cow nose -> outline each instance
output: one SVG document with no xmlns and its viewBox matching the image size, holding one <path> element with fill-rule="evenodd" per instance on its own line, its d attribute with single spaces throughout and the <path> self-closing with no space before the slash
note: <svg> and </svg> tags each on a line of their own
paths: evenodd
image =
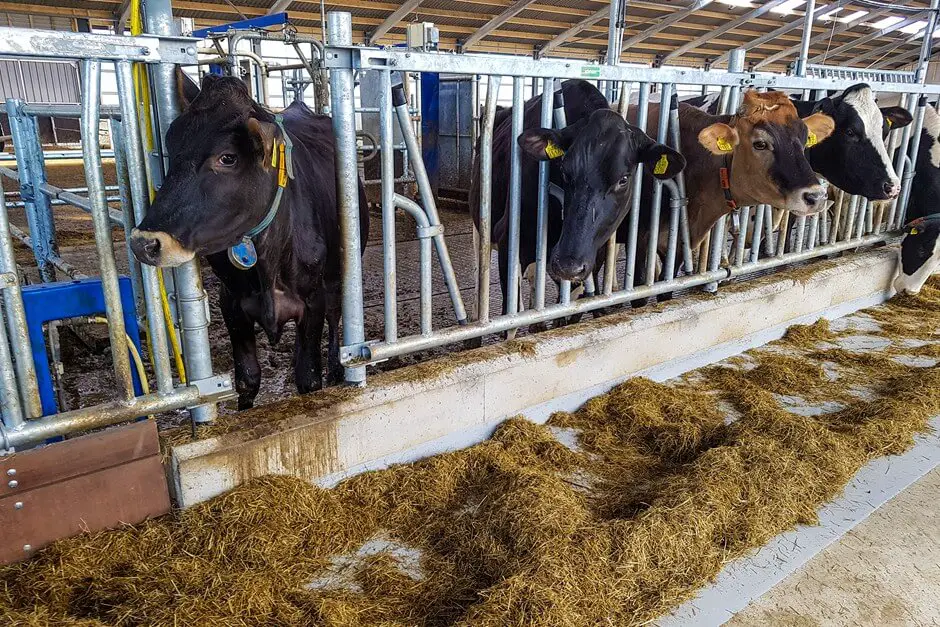
<svg viewBox="0 0 940 627">
<path fill-rule="evenodd" d="M 159 240 L 160 239 L 142 236 L 136 236 L 131 239 L 131 248 L 135 256 L 140 262 L 156 266 L 160 256 L 161 244 Z"/>
<path fill-rule="evenodd" d="M 582 280 L 587 273 L 587 264 L 573 257 L 565 257 L 561 258 L 557 257 L 552 260 L 552 270 L 557 280 Z"/>
<path fill-rule="evenodd" d="M 825 191 L 816 190 L 816 191 L 803 192 L 803 200 L 808 207 L 813 208 L 824 201 L 828 197 Z"/>
<path fill-rule="evenodd" d="M 888 180 L 883 183 L 883 190 L 885 195 L 888 199 L 892 199 L 898 196 L 900 191 L 900 184 L 894 181 Z"/>
</svg>

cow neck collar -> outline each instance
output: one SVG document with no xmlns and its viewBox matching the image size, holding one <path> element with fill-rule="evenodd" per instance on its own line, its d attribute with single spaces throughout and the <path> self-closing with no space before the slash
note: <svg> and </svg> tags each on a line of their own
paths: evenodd
<svg viewBox="0 0 940 627">
<path fill-rule="evenodd" d="M 719 170 L 720 185 L 722 189 L 727 207 L 731 210 L 737 209 L 737 205 L 731 193 L 731 153 L 726 153 L 723 157 L 723 165 Z"/>
<path fill-rule="evenodd" d="M 278 212 L 285 188 L 289 179 L 294 179 L 294 174 L 292 162 L 292 141 L 283 124 L 283 118 L 282 114 L 275 114 L 274 121 L 280 131 L 281 141 L 276 138 L 273 145 L 271 166 L 277 170 L 277 184 L 274 197 L 266 215 L 260 223 L 250 230 L 241 238 L 239 243 L 229 249 L 229 259 L 237 267 L 244 269 L 249 269 L 257 263 L 257 252 L 252 240 L 266 230 L 274 220 Z"/>
</svg>

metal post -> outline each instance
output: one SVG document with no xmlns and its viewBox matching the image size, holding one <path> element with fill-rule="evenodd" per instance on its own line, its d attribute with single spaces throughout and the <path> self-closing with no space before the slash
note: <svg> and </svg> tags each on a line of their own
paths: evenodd
<svg viewBox="0 0 940 627">
<path fill-rule="evenodd" d="M 561 88 L 560 81 L 556 81 L 554 91 L 554 107 L 553 111 L 554 129 L 561 130 L 567 127 L 567 118 L 566 114 L 564 94 Z M 570 303 L 571 291 L 571 282 L 566 280 L 560 282 L 559 291 L 559 303 L 566 304 Z"/>
<path fill-rule="evenodd" d="M 926 108 L 928 105 L 926 96 L 919 96 L 915 117 L 910 134 L 910 143 L 908 153 L 911 159 L 903 159 L 904 169 L 902 173 L 902 189 L 897 205 L 897 229 L 905 224 L 907 209 L 914 177 L 916 173 L 916 164 L 919 151 Z"/>
<path fill-rule="evenodd" d="M 347 351 L 363 344 L 365 339 L 361 257 L 358 174 L 353 70 L 350 55 L 348 67 L 332 69 L 330 73 L 332 124 L 336 140 L 335 150 L 337 186 L 343 261 L 343 344 Z M 352 19 L 350 13 L 333 11 L 328 14 L 330 46 L 352 46 Z M 364 365 L 345 368 L 345 379 L 348 384 L 364 386 L 366 373 Z"/>
<path fill-rule="evenodd" d="M 393 136 L 392 88 L 390 71 L 380 71 L 380 90 L 378 102 L 380 127 L 381 189 L 384 279 L 384 317 L 386 342 L 396 342 L 398 337 L 397 318 L 397 277 L 395 215 L 395 200 Z M 425 261 L 421 260 L 422 270 Z"/>
<path fill-rule="evenodd" d="M 10 99 L 5 102 L 15 151 L 21 196 L 24 202 L 33 248 L 41 279 L 45 282 L 55 281 L 55 269 L 49 258 L 59 255 L 55 232 L 52 209 L 49 199 L 41 190 L 46 181 L 44 159 L 35 117 L 21 113 L 22 101 Z"/>
<path fill-rule="evenodd" d="M 511 156 L 509 210 L 508 247 L 508 275 L 505 308 L 505 313 L 514 314 L 520 310 L 519 293 L 520 277 L 519 273 L 520 221 L 522 184 L 521 169 L 521 148 L 518 143 L 518 138 L 521 134 L 523 129 L 523 111 L 524 107 L 523 88 L 523 77 L 513 77 L 513 102 L 510 152 Z"/>
<path fill-rule="evenodd" d="M 149 205 L 149 192 L 145 169 L 145 157 L 140 124 L 136 114 L 136 100 L 133 82 L 132 63 L 118 60 L 115 64 L 118 93 L 122 112 L 122 128 L 129 180 L 130 197 L 132 206 L 124 210 L 132 214 L 132 221 L 135 226 L 144 219 Z M 161 305 L 158 273 L 160 269 L 147 265 L 140 265 L 152 357 L 158 393 L 165 396 L 174 390 L 170 358 L 168 350 L 168 338 Z"/>
<path fill-rule="evenodd" d="M 548 221 L 550 173 L 550 161 L 540 161 L 539 166 L 539 192 L 537 213 L 536 240 L 534 288 L 534 299 L 533 308 L 539 310 L 545 307 L 545 290 L 548 241 Z M 551 128 L 553 112 L 554 82 L 550 77 L 543 80 L 541 99 L 541 113 L 540 124 L 542 128 Z M 533 78 L 533 83 L 539 79 Z"/>
<path fill-rule="evenodd" d="M 105 195 L 98 134 L 100 119 L 99 111 L 101 62 L 97 60 L 84 60 L 82 64 L 82 84 L 83 88 L 81 130 L 84 166 L 95 236 L 98 261 L 101 273 L 101 282 L 107 315 L 111 349 L 115 375 L 123 400 L 134 399 L 134 390 L 127 344 L 117 271 L 115 262 L 108 209 Z"/>
<path fill-rule="evenodd" d="M 635 274 L 638 243 L 638 233 L 643 171 L 643 164 L 638 164 L 634 173 L 633 186 L 631 201 L 628 236 L 626 244 L 626 253 L 624 283 L 624 289 L 631 290 L 635 287 Z M 648 119 L 649 91 L 650 83 L 640 82 L 638 89 L 637 121 L 636 126 L 645 132 L 647 127 Z"/>
<path fill-rule="evenodd" d="M 608 31 L 608 40 L 606 60 L 606 65 L 611 66 L 619 65 L 622 49 L 624 30 L 624 17 L 626 0 L 611 0 Z M 605 95 L 610 103 L 616 102 L 618 94 L 618 81 L 607 81 L 605 87 Z"/>
<path fill-rule="evenodd" d="M 124 230 L 128 264 L 138 319 L 139 321 L 145 312 L 145 304 L 143 294 L 142 276 L 140 268 L 141 264 L 131 250 L 129 235 L 136 225 L 131 198 L 128 168 L 126 154 L 126 140 L 124 136 L 123 123 L 117 119 L 111 118 L 109 122 L 112 147 L 115 155 L 115 163 L 122 213 L 122 226 Z"/>
<path fill-rule="evenodd" d="M 181 336 L 187 376 L 190 382 L 211 378 L 213 374 L 208 333 L 208 299 L 202 285 L 202 280 L 198 262 L 194 260 L 178 267 L 173 274 L 178 308 L 180 316 Z M 155 101 L 162 146 L 169 124 L 179 115 L 179 104 L 175 76 L 175 66 L 169 62 L 151 66 L 152 93 Z M 146 14 L 146 32 L 160 36 L 178 36 L 172 15 L 171 0 L 148 0 Z M 191 413 L 194 423 L 210 423 L 216 418 L 218 409 L 215 403 L 192 408 Z M 167 154 L 164 146 L 163 155 L 166 160 Z"/>
<path fill-rule="evenodd" d="M 395 206 L 401 208 L 417 222 L 417 235 L 420 247 L 419 255 L 420 281 L 419 297 L 420 305 L 420 333 L 425 336 L 432 334 L 432 239 L 434 231 L 439 230 L 439 226 L 431 226 L 423 209 L 412 201 L 398 194 L 393 194 L 393 200 Z"/>
<path fill-rule="evenodd" d="M 652 286 L 656 280 L 656 264 L 658 252 L 662 191 L 662 181 L 655 179 L 653 185 L 653 193 L 650 214 L 649 238 L 647 244 L 646 273 L 646 286 Z M 674 86 L 668 82 L 661 85 L 661 95 L 657 133 L 657 141 L 666 144 L 669 120 L 669 106 Z M 673 278 L 668 276 L 667 280 Z"/>
<path fill-rule="evenodd" d="M 940 6 L 940 0 L 931 0 L 930 11 L 924 33 L 915 76 L 918 83 L 923 83 L 926 78 L 927 62 L 928 64 L 933 43 L 933 36 L 935 31 L 936 25 L 938 6 Z"/>
<path fill-rule="evenodd" d="M 491 216 L 493 137 L 497 99 L 501 80 L 501 76 L 490 76 L 488 82 L 483 124 L 481 133 L 479 185 L 480 193 L 479 221 L 480 239 L 479 264 L 480 270 L 478 290 L 478 320 L 482 323 L 489 322 L 490 300 L 491 255 L 492 251 L 491 234 L 492 227 Z"/>
<path fill-rule="evenodd" d="M 3 192 L 2 177 L 0 177 L 0 272 L 9 279 L 3 285 L 3 292 L 5 319 L 0 321 L 4 337 L 0 338 L 5 350 L 9 340 L 15 360 L 15 369 L 7 363 L 5 356 L 0 355 L 0 374 L 3 378 L 4 391 L 3 407 L 4 424 L 10 427 L 18 427 L 24 419 L 36 418 L 42 415 L 41 404 L 22 298 L 19 286 L 5 198 Z M 7 390 L 7 377 L 12 377 L 15 371 L 14 383 L 19 389 Z M 10 338 L 6 337 L 6 328 L 10 329 Z"/>
<path fill-rule="evenodd" d="M 895 170 L 901 178 L 902 182 L 901 196 L 890 212 L 889 221 L 896 218 L 898 227 L 902 226 L 905 213 L 906 196 L 905 191 L 910 189 L 908 174 L 913 175 L 913 168 L 909 170 L 906 158 L 913 133 L 913 124 L 903 127 L 901 138 L 895 158 Z M 904 106 L 910 111 L 914 109 L 917 98 L 917 94 L 909 94 Z M 919 122 L 922 127 L 922 112 L 916 110 L 915 114 L 920 118 Z"/>
<path fill-rule="evenodd" d="M 816 4 L 815 0 L 807 0 L 804 9 L 804 18 L 800 50 L 796 65 L 796 76 L 805 76 L 809 57 L 810 41 L 812 37 L 812 27 Z"/>
</svg>

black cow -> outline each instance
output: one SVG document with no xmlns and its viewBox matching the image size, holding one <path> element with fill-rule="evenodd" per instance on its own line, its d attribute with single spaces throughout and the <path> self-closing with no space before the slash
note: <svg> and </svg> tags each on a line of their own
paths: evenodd
<svg viewBox="0 0 940 627">
<path fill-rule="evenodd" d="M 847 193 L 860 195 L 872 200 L 884 200 L 897 197 L 900 190 L 900 182 L 886 149 L 883 129 L 904 127 L 912 122 L 912 115 L 905 109 L 897 106 L 878 108 L 873 92 L 868 85 L 861 83 L 848 88 L 839 95 L 814 101 L 792 100 L 800 116 L 805 117 L 818 110 L 832 117 L 835 123 L 835 130 L 828 139 L 808 148 L 807 153 L 813 170 Z M 713 114 L 717 111 L 718 103 L 715 93 L 684 100 L 688 104 L 704 108 Z"/>
<path fill-rule="evenodd" d="M 911 189 L 906 216 L 909 220 L 927 216 L 936 213 L 940 207 L 940 116 L 932 105 L 928 105 L 925 109 L 924 122 L 914 170 L 915 174 Z"/>
<path fill-rule="evenodd" d="M 232 343 L 239 408 L 251 407 L 259 389 L 261 373 L 256 352 L 255 323 L 264 330 L 272 344 L 278 342 L 286 322 L 295 320 L 297 327 L 294 355 L 295 383 L 302 394 L 322 387 L 323 372 L 320 349 L 324 319 L 329 323 L 328 384 L 343 379 L 339 358 L 339 322 L 341 314 L 341 261 L 332 124 L 330 118 L 317 115 L 300 102 L 284 110 L 282 123 L 269 111 L 253 101 L 244 83 L 236 78 L 205 76 L 201 90 L 187 109 L 170 126 L 166 140 L 170 160 L 167 176 L 144 220 L 132 234 L 131 246 L 139 261 L 156 266 L 174 266 L 204 254 L 221 283 L 220 306 Z M 252 238 L 258 263 L 246 270 L 233 249 L 247 234 L 260 229 L 271 215 L 274 219 Z M 359 183 L 361 246 L 365 246 L 369 224 L 364 187 Z M 292 141 L 293 179 L 287 181 L 285 135 Z M 276 199 L 280 181 L 285 184 L 279 204 Z"/>
<path fill-rule="evenodd" d="M 892 287 L 893 293 L 916 294 L 920 291 L 927 279 L 940 268 L 940 212 L 911 221 L 905 228 L 906 232 L 899 251 L 899 261 Z"/>
<path fill-rule="evenodd" d="M 672 178 L 684 168 L 685 160 L 679 153 L 653 140 L 640 129 L 627 123 L 610 108 L 604 96 L 589 82 L 570 79 L 562 84 L 568 128 L 557 130 L 539 128 L 541 97 L 533 98 L 524 105 L 523 131 L 518 141 L 524 153 L 522 161 L 522 193 L 520 219 L 520 263 L 523 270 L 535 262 L 539 161 L 551 160 L 550 181 L 565 191 L 563 204 L 553 195 L 549 196 L 548 219 L 549 274 L 556 279 L 584 280 L 593 268 L 598 252 L 629 211 L 633 172 L 640 161 L 655 170 L 658 178 Z M 509 186 L 512 133 L 511 109 L 498 112 L 493 142 L 492 191 L 492 242 L 498 246 L 501 285 L 505 304 L 508 273 Z M 470 206 L 475 222 L 479 220 L 479 182 L 476 175 L 471 185 Z M 480 171 L 478 161 L 473 172 Z M 563 153 L 564 159 L 554 158 Z"/>
</svg>

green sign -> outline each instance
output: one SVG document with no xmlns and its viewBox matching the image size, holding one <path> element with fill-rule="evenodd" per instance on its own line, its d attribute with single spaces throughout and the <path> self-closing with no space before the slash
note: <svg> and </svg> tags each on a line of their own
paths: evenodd
<svg viewBox="0 0 940 627">
<path fill-rule="evenodd" d="M 600 74 L 600 67 L 596 65 L 586 65 L 581 68 L 581 76 L 585 78 L 599 78 Z"/>
</svg>

